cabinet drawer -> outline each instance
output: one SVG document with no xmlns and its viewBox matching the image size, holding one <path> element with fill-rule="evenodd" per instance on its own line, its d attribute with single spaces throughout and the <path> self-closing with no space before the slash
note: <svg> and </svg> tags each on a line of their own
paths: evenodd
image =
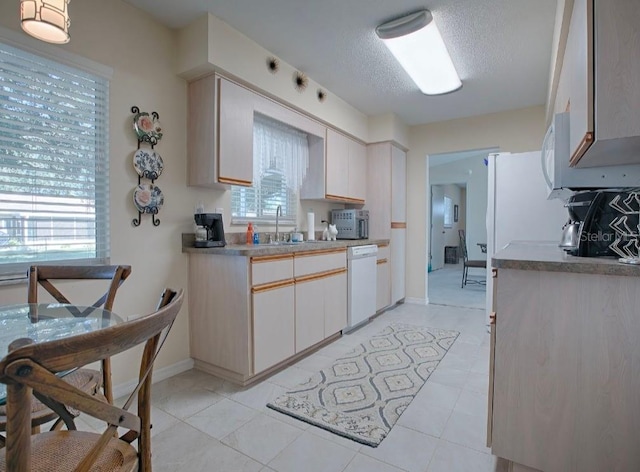
<svg viewBox="0 0 640 472">
<path fill-rule="evenodd" d="M 346 249 L 340 249 L 336 250 L 330 250 L 296 254 L 294 260 L 294 276 L 299 277 L 315 273 L 344 268 L 346 267 Z"/>
<path fill-rule="evenodd" d="M 254 286 L 277 281 L 291 279 L 293 278 L 293 255 L 276 255 L 274 256 L 259 256 L 251 258 L 251 284 Z"/>
</svg>

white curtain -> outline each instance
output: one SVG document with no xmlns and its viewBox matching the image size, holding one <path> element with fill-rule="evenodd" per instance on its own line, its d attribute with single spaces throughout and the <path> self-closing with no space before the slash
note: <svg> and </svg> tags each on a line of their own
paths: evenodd
<svg viewBox="0 0 640 472">
<path fill-rule="evenodd" d="M 286 181 L 286 186 L 293 192 L 297 194 L 301 186 L 309 166 L 309 148 L 307 134 L 275 120 L 256 114 L 254 118 L 254 182 L 261 182 L 266 175 L 273 172 L 281 172 Z"/>
</svg>

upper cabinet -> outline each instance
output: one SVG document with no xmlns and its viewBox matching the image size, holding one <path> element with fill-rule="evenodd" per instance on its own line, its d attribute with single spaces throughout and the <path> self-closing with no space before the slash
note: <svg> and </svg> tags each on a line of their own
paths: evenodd
<svg viewBox="0 0 640 472">
<path fill-rule="evenodd" d="M 301 192 L 301 199 L 319 199 L 358 204 L 364 204 L 366 199 L 367 177 L 367 157 L 365 145 L 328 127 L 326 134 L 326 152 L 324 159 L 311 162 L 309 171 Z"/>
<path fill-rule="evenodd" d="M 256 113 L 269 117 L 293 127 L 308 134 L 310 145 L 310 160 L 324 159 L 324 147 L 326 127 L 302 114 L 270 99 L 244 86 L 217 75 L 211 75 L 189 83 L 188 97 L 188 184 L 194 186 L 227 188 L 229 184 L 236 185 L 251 186 L 253 178 L 253 122 Z"/>
<path fill-rule="evenodd" d="M 367 145 L 367 168 L 366 173 L 369 188 L 377 190 L 370 193 L 365 207 L 370 213 L 370 221 L 369 234 L 370 238 L 391 239 L 391 227 L 402 228 L 406 226 L 406 152 L 390 142 L 385 142 Z"/>
<path fill-rule="evenodd" d="M 193 186 L 214 187 L 225 187 L 229 184 L 251 186 L 253 176 L 253 130 L 254 94 L 247 89 L 214 75 L 210 75 L 189 84 L 188 97 L 188 140 L 187 144 L 188 164 L 188 184 Z"/>
<path fill-rule="evenodd" d="M 640 75 L 640 64 L 638 52 L 640 48 L 640 11 L 637 0 L 575 0 L 570 25 L 563 67 L 563 75 L 568 74 L 570 122 L 571 166 L 584 167 L 640 163 L 640 83 L 637 79 Z"/>
</svg>

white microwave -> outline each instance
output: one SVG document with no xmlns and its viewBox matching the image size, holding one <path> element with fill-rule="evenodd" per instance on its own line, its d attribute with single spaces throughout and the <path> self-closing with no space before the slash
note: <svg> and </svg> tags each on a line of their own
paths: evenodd
<svg viewBox="0 0 640 472">
<path fill-rule="evenodd" d="M 617 188 L 640 187 L 640 165 L 609 166 L 603 167 L 577 168 L 569 167 L 570 153 L 569 137 L 570 127 L 569 112 L 555 114 L 552 123 L 544 138 L 541 155 L 543 173 L 548 189 L 548 200 L 557 198 L 565 200 L 577 190 L 588 190 L 606 188 Z"/>
</svg>

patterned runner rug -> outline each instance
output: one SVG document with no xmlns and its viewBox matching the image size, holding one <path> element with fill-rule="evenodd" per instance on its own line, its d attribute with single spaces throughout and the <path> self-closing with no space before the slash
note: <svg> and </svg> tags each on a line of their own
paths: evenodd
<svg viewBox="0 0 640 472">
<path fill-rule="evenodd" d="M 387 434 L 442 359 L 459 334 L 455 331 L 398 324 L 392 324 L 379 333 L 312 377 L 305 383 L 279 397 L 267 405 L 268 407 L 369 446 L 377 447 Z"/>
</svg>

